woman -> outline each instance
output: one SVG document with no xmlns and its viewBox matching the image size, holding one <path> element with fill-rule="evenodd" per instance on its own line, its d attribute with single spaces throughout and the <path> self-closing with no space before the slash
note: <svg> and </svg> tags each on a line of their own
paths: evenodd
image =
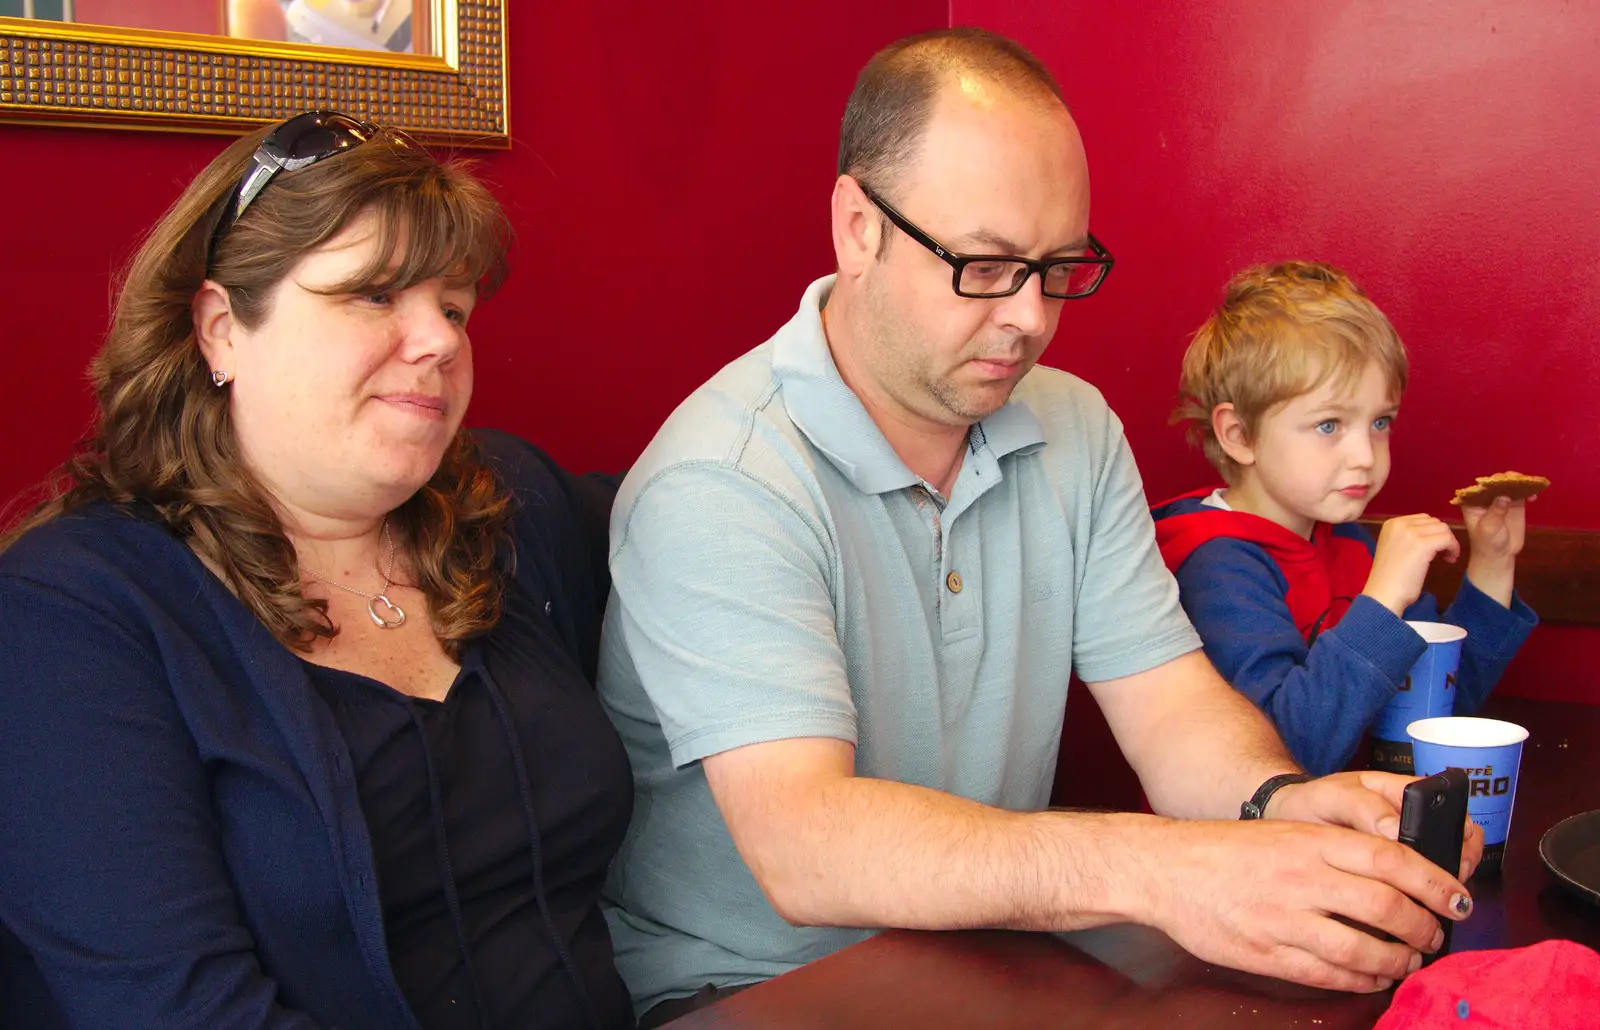
<svg viewBox="0 0 1600 1030">
<path fill-rule="evenodd" d="M 136 254 L 123 285 L 107 342 L 91 367 L 101 412 L 95 433 L 65 467 L 59 493 L 0 543 L 0 920 L 13 957 L 0 976 L 7 1026 L 150 1029 L 627 1027 L 633 1020 L 597 901 L 605 868 L 621 842 L 633 797 L 626 757 L 591 688 L 604 595 L 605 489 L 566 475 L 539 451 L 509 436 L 460 431 L 473 383 L 467 319 L 501 277 L 508 231 L 498 204 L 461 166 L 440 163 L 396 133 L 320 111 L 235 143 L 198 176 Z"/>
</svg>

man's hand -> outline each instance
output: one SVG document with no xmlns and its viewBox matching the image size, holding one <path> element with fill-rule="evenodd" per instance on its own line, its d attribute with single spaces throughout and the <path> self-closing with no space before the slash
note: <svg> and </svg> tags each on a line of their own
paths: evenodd
<svg viewBox="0 0 1600 1030">
<path fill-rule="evenodd" d="M 1457 561 L 1461 547 L 1450 527 L 1441 520 L 1424 513 L 1391 518 L 1383 526 L 1378 539 L 1372 568 L 1363 591 L 1400 617 L 1420 597 L 1428 569 L 1435 558 L 1442 555 L 1449 562 Z"/>
<path fill-rule="evenodd" d="M 1293 784 L 1279 789 L 1270 799 L 1264 814 L 1267 819 L 1280 819 L 1347 828 L 1393 840 L 1397 840 L 1404 787 L 1417 778 L 1373 771 L 1361 771 L 1335 774 L 1300 784 Z M 1483 830 L 1468 817 L 1464 831 L 1461 865 L 1457 875 L 1463 883 L 1470 878 L 1481 860 L 1483 848 Z"/>
<path fill-rule="evenodd" d="M 1362 992 L 1381 991 L 1420 967 L 1422 955 L 1440 948 L 1444 936 L 1431 911 L 1456 921 L 1471 913 L 1470 896 L 1463 885 L 1420 855 L 1392 841 L 1346 829 L 1276 819 L 1236 823 L 1167 821 L 1153 832 L 1143 874 L 1152 906 L 1143 918 L 1203 960 L 1323 988 Z M 1383 940 L 1334 918 L 1338 916 L 1395 936 L 1399 943 Z"/>
<path fill-rule="evenodd" d="M 1466 575 L 1478 589 L 1508 608 L 1512 598 L 1515 559 L 1524 546 L 1526 501 L 1514 501 L 1502 496 L 1489 506 L 1463 506 L 1462 512 L 1470 544 L 1470 555 Z"/>
</svg>

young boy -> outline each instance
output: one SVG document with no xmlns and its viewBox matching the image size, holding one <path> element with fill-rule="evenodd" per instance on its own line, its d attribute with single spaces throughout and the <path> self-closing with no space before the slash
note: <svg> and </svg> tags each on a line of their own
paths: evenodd
<svg viewBox="0 0 1600 1030">
<path fill-rule="evenodd" d="M 1197 332 L 1184 358 L 1177 420 L 1185 423 L 1228 485 L 1171 500 L 1153 509 L 1162 555 L 1178 580 L 1182 604 L 1202 637 L 1207 654 L 1223 676 L 1271 717 L 1297 760 L 1313 775 L 1332 773 L 1347 766 L 1367 729 L 1427 646 L 1403 620 L 1447 621 L 1467 629 L 1457 682 L 1456 714 L 1475 713 L 1538 620 L 1513 592 L 1514 560 L 1524 541 L 1524 504 L 1502 498 L 1489 508 L 1462 508 L 1471 547 L 1465 582 L 1450 609 L 1440 618 L 1435 599 L 1421 588 L 1432 560 L 1457 560 L 1460 546 L 1447 524 L 1423 513 L 1388 520 L 1376 541 L 1356 521 L 1384 485 L 1390 469 L 1390 435 L 1408 373 L 1404 348 L 1386 317 L 1343 273 L 1323 264 L 1293 262 L 1247 270 L 1229 282 L 1223 303 Z"/>
</svg>

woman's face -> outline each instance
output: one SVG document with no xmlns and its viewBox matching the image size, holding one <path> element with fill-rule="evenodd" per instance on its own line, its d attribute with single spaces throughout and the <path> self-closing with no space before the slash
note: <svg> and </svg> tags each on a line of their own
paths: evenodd
<svg viewBox="0 0 1600 1030">
<path fill-rule="evenodd" d="M 335 519 L 373 518 L 403 503 L 432 477 L 461 422 L 472 392 L 472 360 L 466 325 L 475 302 L 475 291 L 432 279 L 390 294 L 362 296 L 318 292 L 348 280 L 368 262 L 376 245 L 377 219 L 367 214 L 301 261 L 275 290 L 265 320 L 252 330 L 227 317 L 213 338 L 226 334 L 224 349 L 205 348 L 212 368 L 229 372 L 233 423 L 244 457 L 257 477 L 290 512 Z"/>
</svg>

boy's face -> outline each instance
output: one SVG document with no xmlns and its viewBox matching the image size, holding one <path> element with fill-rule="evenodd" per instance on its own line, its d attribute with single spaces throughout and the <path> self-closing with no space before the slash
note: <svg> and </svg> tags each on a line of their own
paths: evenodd
<svg viewBox="0 0 1600 1030">
<path fill-rule="evenodd" d="M 1357 519 L 1386 482 L 1390 467 L 1390 431 L 1399 404 L 1378 365 L 1369 364 L 1356 381 L 1340 383 L 1332 379 L 1276 408 L 1261 419 L 1245 455 L 1250 458 L 1230 496 L 1242 494 L 1243 507 L 1308 537 L 1314 522 L 1343 523 Z"/>
</svg>

